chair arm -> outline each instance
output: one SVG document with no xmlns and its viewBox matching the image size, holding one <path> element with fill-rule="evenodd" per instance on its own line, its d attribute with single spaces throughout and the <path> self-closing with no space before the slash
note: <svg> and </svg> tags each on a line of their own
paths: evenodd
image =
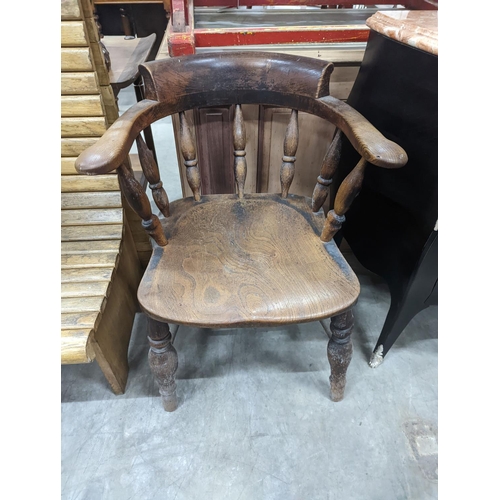
<svg viewBox="0 0 500 500">
<path fill-rule="evenodd" d="M 75 163 L 76 170 L 81 173 L 91 175 L 108 173 L 118 168 L 125 160 L 135 139 L 143 129 L 155 121 L 158 107 L 158 102 L 145 99 L 136 104 L 128 110 L 114 122 L 106 132 L 101 136 L 97 142 L 80 154 Z"/>
<path fill-rule="evenodd" d="M 348 104 L 331 96 L 327 96 L 316 100 L 318 107 L 315 111 L 339 127 L 350 141 L 353 146 L 362 157 L 371 164 L 381 167 L 390 169 L 403 167 L 407 163 L 408 159 L 406 152 L 397 144 L 387 139 L 367 120 L 358 112 Z"/>
</svg>

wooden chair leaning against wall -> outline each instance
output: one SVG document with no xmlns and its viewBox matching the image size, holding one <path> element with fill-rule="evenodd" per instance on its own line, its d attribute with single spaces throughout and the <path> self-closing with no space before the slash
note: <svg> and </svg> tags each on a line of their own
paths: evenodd
<svg viewBox="0 0 500 500">
<path fill-rule="evenodd" d="M 331 398 L 337 402 L 343 398 L 346 372 L 352 355 L 351 333 L 353 325 L 352 309 L 359 295 L 359 282 L 332 239 L 344 220 L 344 215 L 360 188 L 365 168 L 399 168 L 407 162 L 406 153 L 396 144 L 386 139 L 356 111 L 346 104 L 328 95 L 328 85 L 333 64 L 309 58 L 258 52 L 243 52 L 196 55 L 147 63 L 140 67 L 146 85 L 146 98 L 121 116 L 98 142 L 79 156 L 76 165 L 80 173 L 104 174 L 117 169 L 121 188 L 127 199 L 143 220 L 143 225 L 153 239 L 153 254 L 138 291 L 139 303 L 149 318 L 150 366 L 158 384 L 165 409 L 172 412 L 177 406 L 175 378 L 177 355 L 168 326 L 168 322 L 207 328 L 261 326 L 307 322 L 331 317 L 331 338 L 328 343 L 327 353 L 331 368 Z M 233 130 L 236 195 L 202 195 L 195 148 L 184 111 L 195 107 L 234 104 L 236 108 Z M 281 194 L 244 194 L 246 172 L 244 120 L 240 104 L 272 104 L 292 109 L 284 140 L 284 152 L 281 170 Z M 182 154 L 193 196 L 170 204 L 159 177 L 158 169 L 140 134 L 143 129 L 158 119 L 180 112 Z M 336 125 L 338 129 L 327 151 L 311 198 L 288 194 L 294 175 L 299 136 L 297 112 L 313 113 Z M 338 189 L 333 208 L 325 217 L 322 208 L 339 161 L 342 132 L 362 157 Z M 163 217 L 153 215 L 147 197 L 123 159 L 136 139 L 143 170 Z"/>
</svg>

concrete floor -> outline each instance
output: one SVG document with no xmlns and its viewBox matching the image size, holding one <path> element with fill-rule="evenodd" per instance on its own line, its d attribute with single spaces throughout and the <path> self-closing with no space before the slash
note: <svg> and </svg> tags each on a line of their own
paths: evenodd
<svg viewBox="0 0 500 500">
<path fill-rule="evenodd" d="M 437 307 L 431 307 L 414 318 L 379 368 L 371 369 L 367 363 L 387 313 L 390 299 L 386 285 L 351 261 L 363 288 L 355 310 L 354 355 L 349 369 L 345 400 L 337 404 L 329 401 L 329 366 L 326 354 L 327 336 L 319 322 L 283 328 L 209 331 L 180 326 L 174 343 L 179 354 L 177 380 L 179 407 L 175 413 L 164 413 L 147 361 L 146 321 L 142 313 L 136 316 L 129 353 L 130 374 L 125 396 L 113 396 L 97 364 L 62 366 L 62 498 L 66 500 L 151 500 L 155 499 L 180 500 L 268 500 L 361 499 L 378 500 L 437 499 Z M 162 176 L 172 200 L 181 196 L 176 159 L 172 156 L 173 138 L 167 119 L 153 128 Z M 120 93 L 120 105 L 126 107 L 133 103 L 133 94 Z"/>
</svg>

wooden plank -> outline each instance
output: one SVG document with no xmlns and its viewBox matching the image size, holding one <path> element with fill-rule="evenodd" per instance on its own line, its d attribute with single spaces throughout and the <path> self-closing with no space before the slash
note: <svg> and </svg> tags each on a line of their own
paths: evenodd
<svg viewBox="0 0 500 500">
<path fill-rule="evenodd" d="M 92 347 L 91 339 L 93 334 L 93 330 L 89 328 L 85 329 L 67 330 L 61 330 L 61 364 L 77 364 L 91 362 L 95 357 L 95 353 Z"/>
<path fill-rule="evenodd" d="M 74 175 L 76 176 L 67 175 L 61 177 L 61 192 L 74 192 L 97 191 L 107 191 L 118 190 L 119 188 L 117 176 L 112 174 L 106 174 L 108 175 L 92 176 Z"/>
<path fill-rule="evenodd" d="M 105 111 L 105 115 L 107 119 L 109 126 L 119 117 L 118 109 L 115 97 L 112 89 L 110 85 L 104 85 L 100 87 L 100 91 L 104 105 Z"/>
<path fill-rule="evenodd" d="M 79 4 L 77 0 L 61 0 L 61 20 L 74 20 L 82 18 L 82 14 L 80 10 Z"/>
<path fill-rule="evenodd" d="M 89 225 L 100 224 L 118 224 L 123 222 L 123 212 L 121 208 L 116 209 L 88 209 L 62 210 L 61 215 L 61 225 L 64 226 Z"/>
<path fill-rule="evenodd" d="M 61 241 L 92 241 L 116 239 L 121 239 L 122 235 L 123 227 L 120 223 L 120 225 L 110 225 L 88 226 L 77 226 L 61 227 Z"/>
<path fill-rule="evenodd" d="M 93 66 L 89 47 L 76 47 L 74 48 L 61 48 L 61 71 L 66 72 L 93 71 Z"/>
<path fill-rule="evenodd" d="M 99 139 L 95 138 L 61 138 L 61 156 L 66 157 L 76 157 L 80 155 L 84 150 L 88 148 L 95 143 Z"/>
<path fill-rule="evenodd" d="M 99 282 L 87 282 L 65 283 L 61 283 L 61 297 L 76 297 L 99 296 L 107 296 L 109 286 L 109 282 L 103 281 Z"/>
<path fill-rule="evenodd" d="M 101 312 L 95 311 L 90 312 L 72 313 L 61 313 L 61 330 L 70 330 L 74 329 L 78 330 L 85 329 L 91 329 L 95 328 L 96 323 L 99 316 Z"/>
<path fill-rule="evenodd" d="M 85 25 L 84 21 L 80 20 L 81 21 L 65 21 L 61 22 L 61 47 L 67 47 L 88 46 L 90 42 Z"/>
<path fill-rule="evenodd" d="M 99 94 L 99 87 L 96 76 L 94 72 L 69 72 L 67 73 L 61 73 L 61 95 L 70 95 L 93 94 Z"/>
<path fill-rule="evenodd" d="M 72 268 L 78 268 L 109 267 L 115 265 L 118 257 L 118 252 L 113 253 L 85 253 L 65 255 L 61 255 L 61 269 Z"/>
<path fill-rule="evenodd" d="M 109 73 L 106 67 L 102 50 L 101 45 L 97 42 L 91 42 L 89 47 L 97 76 L 98 81 L 100 86 L 109 85 L 110 81 Z"/>
<path fill-rule="evenodd" d="M 71 117 L 61 118 L 61 137 L 99 137 L 103 135 L 106 130 L 106 125 L 104 117 L 81 117 L 77 118 Z"/>
<path fill-rule="evenodd" d="M 104 107 L 100 95 L 88 95 L 84 96 L 61 96 L 61 117 L 98 117 L 104 115 Z"/>
<path fill-rule="evenodd" d="M 118 240 L 104 240 L 102 241 L 67 242 L 61 242 L 61 254 L 64 255 L 91 253 L 119 253 L 121 242 Z"/>
<path fill-rule="evenodd" d="M 75 168 L 75 162 L 77 157 L 61 157 L 61 174 L 64 175 L 77 175 L 78 173 Z"/>
<path fill-rule="evenodd" d="M 61 270 L 61 283 L 91 282 L 102 281 L 109 281 L 111 278 L 114 268 L 115 267 L 110 267 L 106 268 L 91 268 L 69 269 L 65 269 Z"/>
<path fill-rule="evenodd" d="M 100 312 L 104 307 L 106 299 L 104 296 L 95 296 L 91 297 L 65 298 L 61 298 L 61 313 L 73 313 L 94 312 L 92 311 Z"/>
<path fill-rule="evenodd" d="M 117 208 L 121 207 L 121 193 L 118 191 L 112 191 L 110 192 L 105 191 L 101 192 L 66 193 L 61 193 L 61 208 L 64 209 L 100 208 Z"/>
</svg>

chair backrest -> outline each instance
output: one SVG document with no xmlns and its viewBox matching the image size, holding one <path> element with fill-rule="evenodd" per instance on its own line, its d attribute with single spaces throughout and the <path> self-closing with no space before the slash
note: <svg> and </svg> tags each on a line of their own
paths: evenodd
<svg viewBox="0 0 500 500">
<path fill-rule="evenodd" d="M 143 218 L 148 231 L 162 246 L 167 243 L 159 228 L 159 224 L 146 205 L 145 195 L 140 195 L 130 172 L 122 162 L 133 142 L 137 137 L 139 154 L 145 175 L 160 202 L 159 209 L 168 217 L 168 200 L 160 181 L 158 168 L 140 136 L 140 131 L 156 120 L 177 113 L 180 117 L 180 147 L 186 168 L 186 175 L 196 203 L 201 200 L 201 180 L 192 133 L 184 115 L 185 111 L 196 107 L 217 106 L 235 104 L 233 134 L 235 178 L 239 197 L 243 198 L 246 173 L 245 147 L 246 139 L 241 104 L 267 104 L 291 108 L 290 118 L 284 139 L 283 158 L 280 175 L 282 197 L 287 197 L 294 175 L 299 135 L 298 112 L 312 113 L 337 125 L 337 131 L 325 156 L 312 197 L 312 208 L 315 212 L 321 209 L 326 198 L 340 158 L 340 133 L 344 133 L 361 156 L 360 160 L 338 190 L 333 211 L 329 212 L 322 240 L 328 241 L 339 227 L 346 211 L 359 190 L 367 162 L 385 168 L 399 168 L 407 162 L 406 153 L 393 142 L 387 140 L 357 112 L 345 103 L 328 95 L 329 81 L 333 67 L 332 63 L 305 57 L 248 51 L 249 52 L 216 53 L 179 57 L 146 63 L 139 68 L 144 79 L 146 99 L 123 115 L 107 133 L 109 141 L 90 149 L 78 159 L 77 166 L 82 172 L 101 174 L 117 167 L 123 191 L 132 193 L 129 198 Z"/>
</svg>

